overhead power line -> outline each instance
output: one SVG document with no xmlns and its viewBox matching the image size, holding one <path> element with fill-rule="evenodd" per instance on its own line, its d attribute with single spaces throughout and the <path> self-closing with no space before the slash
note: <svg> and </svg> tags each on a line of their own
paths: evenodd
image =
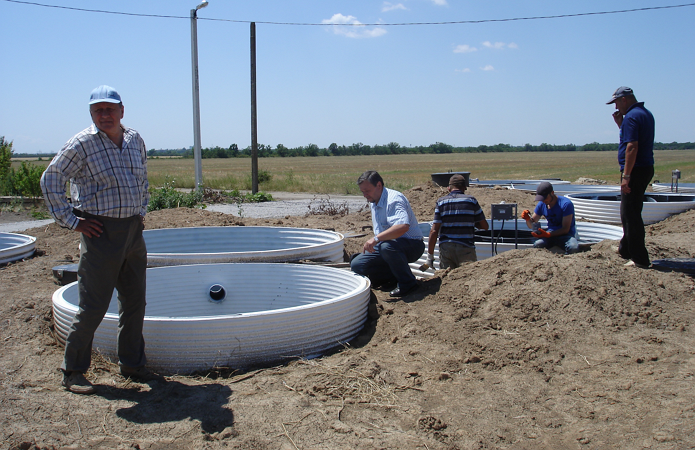
<svg viewBox="0 0 695 450">
<path fill-rule="evenodd" d="M 254 22 L 260 24 L 302 26 L 405 26 L 440 25 L 474 24 L 547 19 L 556 19 L 599 15 L 616 14 L 688 7 L 695 6 L 695 3 L 648 7 L 620 10 L 554 15 L 494 19 L 468 20 L 457 21 L 425 22 L 385 23 L 314 23 L 259 21 L 198 17 L 198 20 L 219 21 L 223 22 L 244 23 Z M 16 0 L 3 0 L 7 2 L 20 4 L 85 12 L 130 16 L 175 19 L 190 19 L 190 16 L 181 16 L 135 13 L 80 8 Z"/>
</svg>

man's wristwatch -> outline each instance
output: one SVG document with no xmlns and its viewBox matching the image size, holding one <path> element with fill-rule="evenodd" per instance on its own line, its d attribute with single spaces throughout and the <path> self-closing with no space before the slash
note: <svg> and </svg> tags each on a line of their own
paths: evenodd
<svg viewBox="0 0 695 450">
<path fill-rule="evenodd" d="M 623 174 L 623 178 L 625 179 L 629 179 L 630 178 L 630 174 Z"/>
<path fill-rule="evenodd" d="M 376 236 L 375 234 L 374 239 L 377 243 L 380 242 L 380 241 L 377 235 Z"/>
</svg>

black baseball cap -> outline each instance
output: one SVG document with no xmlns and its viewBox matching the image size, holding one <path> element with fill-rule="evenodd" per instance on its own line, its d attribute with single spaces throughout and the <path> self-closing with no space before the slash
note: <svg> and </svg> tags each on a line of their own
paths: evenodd
<svg viewBox="0 0 695 450">
<path fill-rule="evenodd" d="M 614 93 L 610 101 L 605 104 L 609 104 L 613 103 L 619 98 L 625 97 L 634 95 L 633 91 L 630 87 L 620 86 Z"/>
<path fill-rule="evenodd" d="M 536 190 L 536 194 L 537 194 L 535 198 L 536 201 L 543 201 L 549 194 L 553 192 L 553 188 L 552 184 L 546 181 L 544 181 L 539 184 Z"/>
</svg>

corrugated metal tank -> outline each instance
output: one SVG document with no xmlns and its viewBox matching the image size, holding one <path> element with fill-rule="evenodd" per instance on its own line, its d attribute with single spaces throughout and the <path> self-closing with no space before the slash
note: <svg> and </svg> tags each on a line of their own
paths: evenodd
<svg viewBox="0 0 695 450">
<path fill-rule="evenodd" d="M 275 363 L 290 359 L 315 357 L 354 338 L 365 324 L 370 294 L 369 279 L 345 270 L 313 265 L 289 264 L 247 264 L 229 263 L 173 266 L 147 269 L 147 308 L 144 329 L 148 367 L 166 373 L 186 373 L 218 367 L 241 368 Z M 76 282 L 58 289 L 53 296 L 53 307 L 55 330 L 59 341 L 64 345 L 72 320 L 78 309 L 78 290 Z M 115 291 L 108 312 L 95 334 L 93 346 L 110 358 L 116 358 L 116 339 L 118 323 L 118 306 Z M 223 300 L 213 299 L 214 285 L 222 286 L 226 294 Z"/>
<path fill-rule="evenodd" d="M 145 230 L 143 234 L 146 242 L 148 253 L 148 267 L 190 264 L 202 264 L 236 262 L 288 262 L 304 260 L 342 262 L 344 249 L 343 236 L 333 231 L 313 229 L 281 227 L 243 227 L 195 227 Z"/>
<path fill-rule="evenodd" d="M 695 183 L 680 183 L 677 185 L 670 183 L 653 183 L 652 188 L 654 192 L 663 193 L 674 193 L 695 194 Z"/>
<path fill-rule="evenodd" d="M 527 189 L 533 189 L 534 191 L 541 182 L 548 181 L 553 185 L 570 184 L 570 182 L 557 179 L 530 180 L 512 179 L 485 180 L 481 180 L 477 178 L 473 179 L 471 178 L 469 182 L 471 186 L 485 187 L 500 186 L 505 186 L 511 188 L 519 188 L 519 186 L 523 186 Z"/>
<path fill-rule="evenodd" d="M 557 184 L 553 183 L 553 191 L 558 195 L 567 196 L 568 194 L 581 193 L 602 193 L 609 192 L 620 193 L 620 185 L 591 185 L 569 184 Z M 536 186 L 514 185 L 513 188 L 517 190 L 522 190 L 532 192 L 535 194 Z"/>
<path fill-rule="evenodd" d="M 620 195 L 612 192 L 597 193 L 570 194 L 566 196 L 573 202 L 577 219 L 581 219 L 610 224 L 621 224 L 620 213 Z M 681 213 L 695 207 L 695 196 L 690 194 L 645 193 L 642 215 L 645 225 L 656 223 L 672 215 Z"/>
<path fill-rule="evenodd" d="M 0 264 L 2 264 L 18 260 L 29 257 L 34 254 L 36 238 L 31 236 L 13 233 L 0 232 Z"/>
</svg>

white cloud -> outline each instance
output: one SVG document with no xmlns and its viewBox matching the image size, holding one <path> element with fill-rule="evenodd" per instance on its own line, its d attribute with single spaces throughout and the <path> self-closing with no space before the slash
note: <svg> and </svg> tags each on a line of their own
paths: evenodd
<svg viewBox="0 0 695 450">
<path fill-rule="evenodd" d="M 466 73 L 470 73 L 472 71 L 468 68 L 463 68 L 465 69 L 455 69 L 456 72 Z"/>
<path fill-rule="evenodd" d="M 387 12 L 395 10 L 407 10 L 407 8 L 401 3 L 394 4 L 389 2 L 385 1 L 382 6 L 382 12 Z"/>
<path fill-rule="evenodd" d="M 491 65 L 486 65 L 486 66 L 481 68 L 481 70 L 486 71 L 494 71 L 494 67 Z"/>
<path fill-rule="evenodd" d="M 440 6 L 446 6 L 448 5 L 447 0 L 431 0 L 435 5 Z"/>
<path fill-rule="evenodd" d="M 341 35 L 351 38 L 365 38 L 378 37 L 386 34 L 386 29 L 378 27 L 369 28 L 363 25 L 353 16 L 350 15 L 346 16 L 339 13 L 333 15 L 330 19 L 324 19 L 321 23 L 328 24 L 336 24 L 332 27 L 334 34 Z"/>
<path fill-rule="evenodd" d="M 503 42 L 495 42 L 494 44 L 489 41 L 486 41 L 482 43 L 483 47 L 494 49 L 505 49 L 503 48 L 517 49 L 518 45 L 515 43 L 511 43 L 507 44 Z"/>
<path fill-rule="evenodd" d="M 504 48 L 505 44 L 501 42 L 497 42 L 493 44 L 490 41 L 486 41 L 482 43 L 483 46 L 489 48 L 500 49 Z"/>
<path fill-rule="evenodd" d="M 477 51 L 477 48 L 473 47 L 470 46 L 466 44 L 462 44 L 455 47 L 453 51 L 455 53 L 468 53 Z"/>
</svg>

